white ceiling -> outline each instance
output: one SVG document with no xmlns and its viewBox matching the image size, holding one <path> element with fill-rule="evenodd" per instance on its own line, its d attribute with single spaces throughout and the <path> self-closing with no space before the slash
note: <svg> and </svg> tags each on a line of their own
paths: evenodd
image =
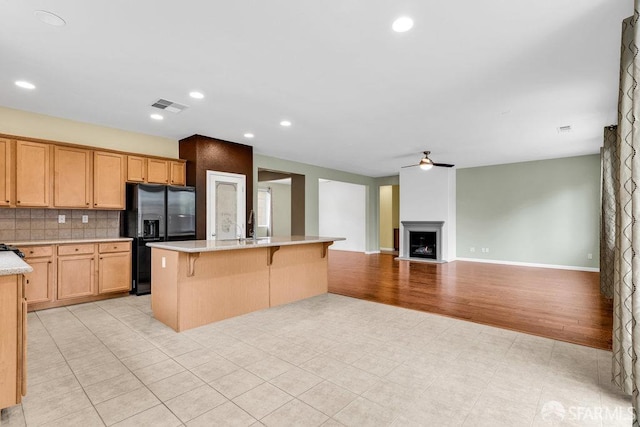
<svg viewBox="0 0 640 427">
<path fill-rule="evenodd" d="M 199 134 L 252 145 L 257 153 L 373 176 L 396 175 L 401 166 L 418 162 L 423 150 L 432 150 L 432 160 L 467 167 L 596 153 L 601 143 L 603 126 L 617 122 L 620 21 L 633 13 L 633 0 L 444 1 L 404 0 L 235 0 L 231 1 L 81 0 L 0 0 L 0 105 L 45 114 L 177 139 Z M 189 109 L 177 115 L 166 113 L 164 122 L 150 120 L 151 104 L 160 97 L 188 105 Z M 32 12 L 41 8 L 65 18 L 67 26 L 54 28 L 39 21 Z M 405 34 L 391 31 L 392 20 L 404 14 L 415 19 L 414 28 Z M 38 89 L 28 92 L 13 85 L 20 78 L 36 83 Z M 187 93 L 198 89 L 207 95 L 203 100 L 190 99 Z M 572 125 L 572 133 L 558 135 L 557 126 Z M 294 124 L 286 129 L 278 124 L 285 118 Z M 255 133 L 253 141 L 243 138 L 245 131 Z"/>
</svg>

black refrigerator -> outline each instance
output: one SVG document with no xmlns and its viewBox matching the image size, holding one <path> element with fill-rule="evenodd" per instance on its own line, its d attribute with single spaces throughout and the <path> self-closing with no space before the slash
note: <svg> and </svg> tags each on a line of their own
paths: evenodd
<svg viewBox="0 0 640 427">
<path fill-rule="evenodd" d="M 195 187 L 182 187 L 151 184 L 134 184 L 128 183 L 126 194 L 126 210 L 122 212 L 121 225 L 121 235 L 133 238 L 132 251 L 132 293 L 139 295 L 151 293 L 151 249 L 145 245 L 149 242 L 187 240 L 195 240 Z"/>
</svg>

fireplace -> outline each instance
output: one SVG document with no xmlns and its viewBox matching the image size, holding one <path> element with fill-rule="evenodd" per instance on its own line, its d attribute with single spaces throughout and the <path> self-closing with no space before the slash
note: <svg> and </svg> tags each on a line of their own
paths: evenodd
<svg viewBox="0 0 640 427">
<path fill-rule="evenodd" d="M 430 231 L 409 231 L 409 257 L 414 258 L 437 259 L 437 233 Z"/>
<path fill-rule="evenodd" d="M 442 258 L 442 229 L 445 221 L 401 221 L 403 229 L 400 259 L 430 262 L 444 262 Z"/>
</svg>

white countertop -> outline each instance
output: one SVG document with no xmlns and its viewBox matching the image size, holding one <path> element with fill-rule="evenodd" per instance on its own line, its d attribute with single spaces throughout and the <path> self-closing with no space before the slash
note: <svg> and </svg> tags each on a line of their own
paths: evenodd
<svg viewBox="0 0 640 427">
<path fill-rule="evenodd" d="M 29 273 L 33 271 L 32 267 L 30 266 L 14 253 L 10 251 L 2 251 L 0 254 L 0 276 L 14 275 L 19 274 Z"/>
<path fill-rule="evenodd" d="M 113 242 L 124 241 L 131 241 L 134 239 L 127 237 L 117 237 L 113 238 L 94 238 L 72 239 L 43 240 L 17 241 L 19 242 L 7 242 L 6 244 L 11 246 L 18 247 L 29 246 L 42 245 L 65 244 L 72 244 L 95 243 Z"/>
<path fill-rule="evenodd" d="M 345 238 L 339 237 L 299 236 L 287 236 L 285 237 L 279 237 L 259 238 L 255 241 L 251 239 L 233 240 L 203 240 L 181 241 L 153 242 L 146 244 L 150 247 L 181 252 L 193 253 L 217 251 L 227 250 L 248 249 L 260 247 L 269 247 L 330 242 L 345 240 Z"/>
</svg>

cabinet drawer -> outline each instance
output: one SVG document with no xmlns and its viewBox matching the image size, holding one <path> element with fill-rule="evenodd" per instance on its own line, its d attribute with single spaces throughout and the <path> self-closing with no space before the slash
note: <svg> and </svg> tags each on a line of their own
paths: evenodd
<svg viewBox="0 0 640 427">
<path fill-rule="evenodd" d="M 99 243 L 99 253 L 125 252 L 130 251 L 131 247 L 131 242 L 121 242 Z"/>
<path fill-rule="evenodd" d="M 78 245 L 62 245 L 58 246 L 58 255 L 71 255 L 86 254 L 90 254 L 94 253 L 94 244 L 80 244 Z"/>
<path fill-rule="evenodd" d="M 53 256 L 53 246 L 29 246 L 20 248 L 27 258 L 45 257 L 49 257 Z"/>
</svg>

